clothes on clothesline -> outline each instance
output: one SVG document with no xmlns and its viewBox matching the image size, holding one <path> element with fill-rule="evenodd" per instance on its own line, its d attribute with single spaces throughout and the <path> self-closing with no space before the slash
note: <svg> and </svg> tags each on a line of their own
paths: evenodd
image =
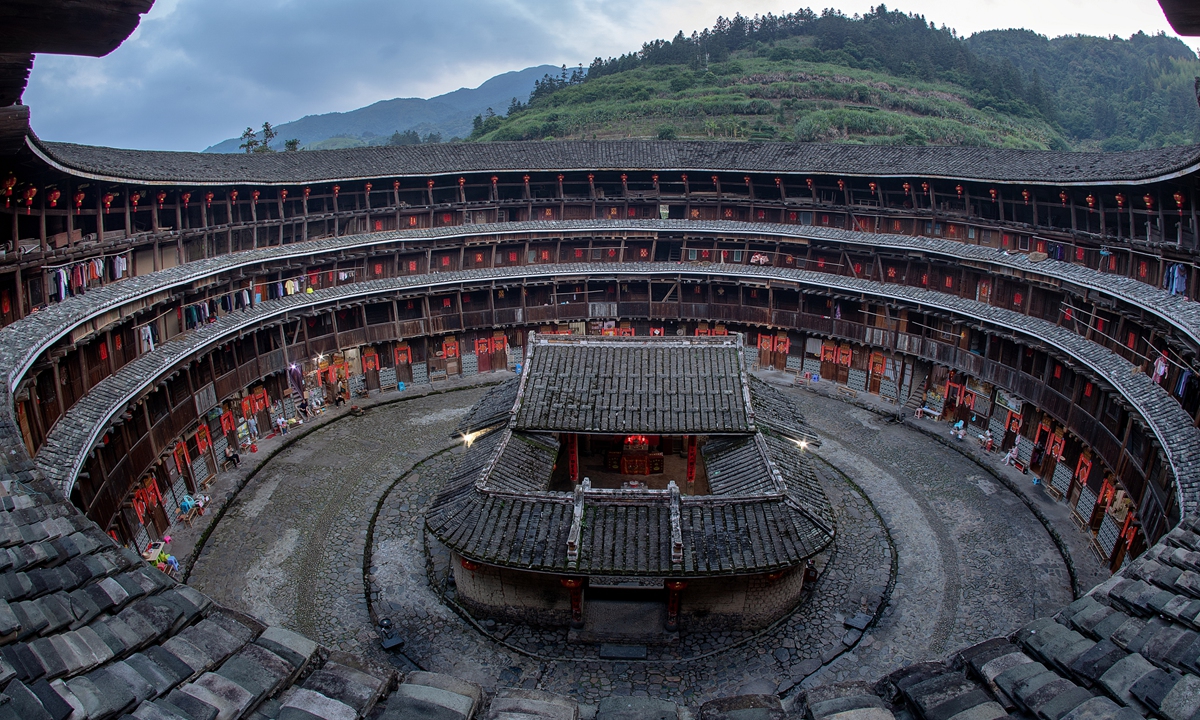
<svg viewBox="0 0 1200 720">
<path fill-rule="evenodd" d="M 152 352 L 159 341 L 158 330 L 156 324 L 151 323 L 143 326 L 139 329 L 140 351 L 143 353 L 148 352 Z"/>
<path fill-rule="evenodd" d="M 1167 266 L 1163 280 L 1163 289 L 1167 290 L 1170 294 L 1186 294 L 1187 290 L 1187 270 L 1186 266 L 1180 263 L 1174 263 Z"/>
<path fill-rule="evenodd" d="M 51 283 L 50 299 L 58 301 L 83 293 L 94 284 L 122 279 L 127 273 L 128 261 L 122 254 L 106 258 L 95 258 L 81 262 L 58 267 L 51 270 L 50 285 Z"/>
<path fill-rule="evenodd" d="M 213 297 L 203 301 L 183 306 L 177 309 L 177 317 L 181 325 L 186 329 L 194 329 L 200 325 L 215 321 L 220 312 L 230 313 L 235 309 L 242 309 L 251 307 L 250 295 L 248 289 L 242 289 L 217 297 Z"/>
</svg>

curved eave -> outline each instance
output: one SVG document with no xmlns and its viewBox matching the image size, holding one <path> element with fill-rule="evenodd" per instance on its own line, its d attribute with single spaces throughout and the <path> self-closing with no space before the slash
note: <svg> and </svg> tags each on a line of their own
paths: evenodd
<svg viewBox="0 0 1200 720">
<path fill-rule="evenodd" d="M 356 153 L 387 152 L 378 148 L 305 151 L 296 154 L 290 167 L 278 165 L 282 152 L 263 157 L 278 163 L 271 171 L 293 171 L 284 180 L 255 174 L 243 168 L 235 168 L 225 178 L 205 177 L 202 172 L 185 181 L 167 175 L 103 172 L 80 165 L 54 149 L 76 147 L 120 153 L 129 158 L 144 153 L 148 165 L 177 165 L 166 160 L 173 159 L 211 165 L 242 163 L 256 156 L 115 149 L 41 141 L 31 131 L 26 137 L 26 146 L 36 157 L 59 172 L 94 181 L 174 187 L 220 187 L 234 185 L 279 187 L 303 184 L 356 182 L 384 178 L 430 178 L 494 172 L 512 173 L 606 171 L 761 173 L 828 175 L 877 179 L 906 179 L 919 178 L 1012 185 L 1049 185 L 1067 187 L 1111 185 L 1143 185 L 1171 180 L 1200 171 L 1200 145 L 1183 146 L 1176 149 L 1135 151 L 1119 153 L 1083 153 L 947 147 L 891 148 L 892 153 L 911 152 L 911 160 L 889 156 L 886 164 L 897 165 L 906 160 L 912 165 L 901 169 L 888 168 L 867 158 L 835 158 L 825 167 L 751 162 L 741 165 L 666 162 L 653 165 L 627 162 L 615 163 L 606 159 L 602 141 L 557 141 L 553 143 L 505 143 L 526 150 L 561 148 L 574 144 L 585 150 L 579 161 L 502 166 L 482 162 L 417 171 L 400 167 L 340 172 L 335 168 L 326 172 L 314 172 L 302 166 L 307 158 L 330 158 L 332 153 L 351 158 Z M 1039 157 L 1062 158 L 1061 170 L 993 178 L 983 173 L 951 172 L 920 167 L 930 164 L 930 152 L 963 152 L 963 164 L 982 162 L 979 155 L 990 153 L 1015 165 L 1025 165 L 1022 160 Z M 768 150 L 804 146 L 798 143 L 737 143 L 703 142 L 702 150 L 715 160 L 727 160 L 732 151 L 742 150 L 747 160 L 756 160 Z M 1081 167 L 1079 160 L 1104 157 L 1116 167 L 1129 168 L 1145 163 L 1138 159 L 1158 155 L 1179 159 L 1141 172 L 1100 172 Z M 830 150 L 840 154 L 887 152 L 870 146 L 811 144 L 813 148 Z M 650 144 L 670 141 L 614 141 L 609 144 L 635 156 Z M 480 149 L 480 162 L 502 154 L 497 143 L 463 144 Z M 836 167 L 839 160 L 847 166 Z M 873 165 L 865 169 L 856 165 Z"/>
</svg>

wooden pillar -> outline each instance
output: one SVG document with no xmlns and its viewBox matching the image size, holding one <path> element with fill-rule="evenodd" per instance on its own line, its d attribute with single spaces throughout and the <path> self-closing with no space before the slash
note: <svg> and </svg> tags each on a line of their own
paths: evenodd
<svg viewBox="0 0 1200 720">
<path fill-rule="evenodd" d="M 565 577 L 560 579 L 560 584 L 569 591 L 572 618 L 571 625 L 574 629 L 579 629 L 583 627 L 582 589 L 585 581 L 581 578 L 569 578 Z"/>
<path fill-rule="evenodd" d="M 123 193 L 124 199 L 124 236 L 127 240 L 132 234 L 132 220 L 130 202 L 130 195 L 134 191 L 126 187 Z"/>
<path fill-rule="evenodd" d="M 695 435 L 687 436 L 687 468 L 686 472 L 687 494 L 691 495 L 695 494 L 696 461 L 697 449 L 697 439 Z"/>
<path fill-rule="evenodd" d="M 579 465 L 578 434 L 569 434 L 567 438 L 568 460 L 568 464 L 569 476 L 572 483 L 578 483 L 580 478 Z"/>
<path fill-rule="evenodd" d="M 665 582 L 665 586 L 668 592 L 667 613 L 667 617 L 665 627 L 666 631 L 675 632 L 678 628 L 678 619 L 680 607 L 680 595 L 682 590 L 686 589 L 687 585 L 687 581 L 677 580 L 669 580 Z"/>
<path fill-rule="evenodd" d="M 48 250 L 46 220 L 46 210 L 45 193 L 40 193 L 41 197 L 39 211 L 39 239 L 41 251 L 44 255 Z"/>
</svg>

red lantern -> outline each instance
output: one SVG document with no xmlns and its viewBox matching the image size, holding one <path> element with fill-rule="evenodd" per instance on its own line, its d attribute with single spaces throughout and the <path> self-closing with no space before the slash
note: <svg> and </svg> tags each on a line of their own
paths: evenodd
<svg viewBox="0 0 1200 720">
<path fill-rule="evenodd" d="M 85 193 L 81 191 L 75 193 L 73 197 L 75 204 L 76 210 L 80 209 L 85 198 Z"/>
<path fill-rule="evenodd" d="M 781 184 L 781 178 L 777 177 L 773 179 L 777 187 L 782 185 Z"/>
<path fill-rule="evenodd" d="M 813 187 L 814 183 L 812 179 L 813 178 L 806 178 L 806 183 L 807 187 L 811 190 Z"/>
<path fill-rule="evenodd" d="M 189 201 L 190 201 L 191 193 L 184 193 L 180 196 L 184 204 L 185 208 L 188 207 Z"/>
<path fill-rule="evenodd" d="M 306 186 L 303 190 L 303 196 L 306 201 L 310 196 L 311 192 L 311 188 Z"/>
<path fill-rule="evenodd" d="M 844 192 L 845 184 L 844 180 L 838 178 L 837 183 L 839 190 L 843 190 Z"/>
<path fill-rule="evenodd" d="M 628 178 L 627 174 L 623 173 L 620 177 L 623 185 L 627 184 Z"/>
<path fill-rule="evenodd" d="M 31 186 L 23 192 L 23 196 L 27 209 L 27 214 L 31 214 L 31 207 L 33 199 L 37 193 L 37 189 Z"/>
<path fill-rule="evenodd" d="M 686 174 L 682 174 L 681 177 L 681 181 L 686 184 L 688 181 L 688 175 Z M 590 174 L 589 173 L 589 183 L 592 179 L 594 177 Z"/>
<path fill-rule="evenodd" d="M 963 187 L 961 184 L 957 184 L 959 185 L 956 185 L 956 192 L 959 198 L 962 198 L 963 194 Z"/>
<path fill-rule="evenodd" d="M 560 174 L 557 175 L 557 180 L 560 184 L 562 183 L 564 179 L 564 175 L 560 173 Z M 464 181 L 461 177 L 460 179 L 460 183 L 461 185 Z M 655 180 L 656 182 L 657 180 L 657 176 L 654 176 Z"/>
<path fill-rule="evenodd" d="M 211 203 L 214 196 L 213 192 L 209 191 L 204 196 L 207 207 L 211 207 Z"/>
<path fill-rule="evenodd" d="M 930 185 L 926 182 L 922 182 L 921 186 L 923 193 L 928 194 L 929 194 L 930 190 Z"/>
<path fill-rule="evenodd" d="M 1152 210 L 1153 202 L 1153 198 L 1149 194 L 1145 194 L 1143 198 L 1147 210 Z"/>
<path fill-rule="evenodd" d="M 751 186 L 751 180 L 750 176 L 744 176 L 744 181 L 747 186 Z"/>
<path fill-rule="evenodd" d="M 904 191 L 906 194 L 910 194 L 911 190 L 911 184 L 907 182 L 905 182 L 902 186 Z"/>
<path fill-rule="evenodd" d="M 1096 200 L 1093 194 L 1089 194 L 1085 199 L 1087 203 L 1090 210 L 1095 210 L 1095 204 Z"/>
<path fill-rule="evenodd" d="M 398 180 L 394 180 L 393 183 L 393 189 L 394 191 L 398 191 L 400 186 L 400 181 Z"/>
<path fill-rule="evenodd" d="M 16 182 L 16 177 L 11 175 L 7 178 L 6 178 L 3 185 L 4 195 L 6 199 L 6 208 L 10 206 L 11 199 Z"/>
<path fill-rule="evenodd" d="M 365 193 L 369 194 L 371 191 L 373 186 L 372 183 L 368 182 L 364 184 L 364 189 Z"/>
<path fill-rule="evenodd" d="M 492 176 L 491 178 L 491 182 L 494 188 L 497 185 L 498 181 L 498 177 L 496 176 Z M 589 180 L 590 182 L 593 176 L 589 175 Z"/>
<path fill-rule="evenodd" d="M 875 182 L 870 182 L 869 185 L 870 190 L 873 195 L 876 191 L 877 185 Z"/>
<path fill-rule="evenodd" d="M 1028 189 L 1022 190 L 1022 195 L 1025 205 L 1029 204 L 1030 193 Z"/>
<path fill-rule="evenodd" d="M 1182 213 L 1182 209 L 1184 202 L 1184 197 L 1182 193 L 1178 191 L 1176 191 L 1173 196 L 1178 208 L 1180 216 Z"/>
<path fill-rule="evenodd" d="M 652 181 L 655 188 L 657 188 L 659 183 L 659 178 L 658 174 L 654 174 L 653 176 L 652 174 Z"/>
<path fill-rule="evenodd" d="M 104 207 L 106 213 L 110 211 L 112 202 L 116 197 L 111 193 L 106 193 L 102 198 Z"/>
<path fill-rule="evenodd" d="M 260 196 L 260 191 L 255 189 L 252 193 L 252 204 L 257 205 L 258 200 Z"/>
<path fill-rule="evenodd" d="M 50 207 L 57 207 L 57 200 L 61 197 L 61 193 L 58 189 L 54 189 L 47 193 L 47 199 L 49 202 Z"/>
<path fill-rule="evenodd" d="M 140 200 L 141 196 L 141 192 L 134 192 L 130 194 L 129 198 L 135 212 L 137 210 L 137 206 Z"/>
<path fill-rule="evenodd" d="M 1067 199 L 1068 197 L 1066 191 L 1060 191 L 1059 195 L 1061 203 L 1065 207 L 1067 203 Z"/>
<path fill-rule="evenodd" d="M 995 203 L 997 200 L 998 191 L 994 188 L 988 190 L 991 198 Z"/>
<path fill-rule="evenodd" d="M 340 192 L 340 185 L 335 184 L 332 189 L 333 195 L 335 199 L 337 198 Z"/>
<path fill-rule="evenodd" d="M 1126 198 L 1122 193 L 1118 193 L 1115 198 L 1118 205 L 1118 211 L 1122 210 L 1125 204 Z"/>
<path fill-rule="evenodd" d="M 280 197 L 281 201 L 286 201 L 288 194 L 288 190 L 285 188 L 280 190 Z"/>
<path fill-rule="evenodd" d="M 164 202 L 167 196 L 167 193 L 163 191 L 159 191 L 156 196 L 160 211 L 163 208 Z"/>
<path fill-rule="evenodd" d="M 229 192 L 229 197 L 231 202 L 236 204 L 239 192 L 236 189 Z"/>
<path fill-rule="evenodd" d="M 527 174 L 523 176 L 523 181 L 525 185 L 528 185 L 530 181 L 530 176 Z"/>
</svg>

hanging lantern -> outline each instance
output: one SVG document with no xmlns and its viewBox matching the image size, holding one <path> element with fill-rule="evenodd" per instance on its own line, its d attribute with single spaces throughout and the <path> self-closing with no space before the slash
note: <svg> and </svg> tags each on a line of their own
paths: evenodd
<svg viewBox="0 0 1200 720">
<path fill-rule="evenodd" d="M 564 175 L 560 173 L 560 174 L 557 175 L 557 180 L 560 185 L 562 183 L 564 179 Z M 461 185 L 463 181 L 460 177 L 460 183 Z M 657 180 L 657 176 L 653 176 L 655 177 L 655 181 Z"/>
<path fill-rule="evenodd" d="M 1068 197 L 1066 191 L 1060 191 L 1059 195 L 1061 203 L 1064 207 L 1066 206 Z"/>
<path fill-rule="evenodd" d="M 236 189 L 229 192 L 229 198 L 231 202 L 236 204 L 238 197 L 239 192 Z"/>
<path fill-rule="evenodd" d="M 6 205 L 6 208 L 10 207 L 11 199 L 16 182 L 15 176 L 11 175 L 4 181 L 3 187 Z"/>
<path fill-rule="evenodd" d="M 1153 198 L 1149 194 L 1143 195 L 1143 200 L 1145 204 L 1147 211 L 1152 210 L 1153 202 Z"/>
<path fill-rule="evenodd" d="M 491 179 L 491 183 L 494 187 L 497 185 L 498 181 L 498 177 L 496 176 L 492 176 Z M 590 181 L 592 177 L 590 174 L 589 177 L 589 181 Z"/>
<path fill-rule="evenodd" d="M 1027 188 L 1022 190 L 1022 195 L 1025 205 L 1029 205 L 1030 192 Z"/>
<path fill-rule="evenodd" d="M 751 180 L 750 176 L 746 175 L 748 176 L 744 176 L 744 181 L 747 186 L 751 186 Z"/>
<path fill-rule="evenodd" d="M 184 193 L 180 196 L 186 209 L 190 201 L 191 193 Z"/>
<path fill-rule="evenodd" d="M 873 182 L 870 182 L 869 185 L 870 190 L 872 194 L 876 194 L 875 193 L 877 189 L 877 183 Z"/>
<path fill-rule="evenodd" d="M 628 175 L 623 173 L 620 177 L 623 185 L 626 185 L 628 181 Z"/>
<path fill-rule="evenodd" d="M 777 187 L 781 186 L 781 178 L 777 177 L 773 179 Z"/>
<path fill-rule="evenodd" d="M 252 204 L 256 206 L 260 195 L 260 191 L 255 189 L 252 193 Z"/>
<path fill-rule="evenodd" d="M 340 192 L 340 185 L 335 184 L 332 189 L 333 195 L 336 200 Z M 431 185 L 432 187 L 432 181 L 430 181 Z"/>
<path fill-rule="evenodd" d="M 843 179 L 839 179 L 838 178 L 837 183 L 839 190 L 843 190 L 844 192 L 845 184 L 845 183 Z"/>
<path fill-rule="evenodd" d="M 288 194 L 288 189 L 284 188 L 280 190 L 280 200 L 282 201 L 286 201 Z"/>
<path fill-rule="evenodd" d="M 1085 199 L 1088 205 L 1089 209 L 1094 211 L 1096 199 L 1093 195 L 1089 193 Z"/>
<path fill-rule="evenodd" d="M 926 182 L 922 182 L 921 186 L 923 193 L 928 194 L 930 193 L 930 185 Z"/>
<path fill-rule="evenodd" d="M 133 207 L 133 210 L 136 211 L 138 203 L 141 197 L 141 192 L 134 192 L 129 195 L 130 201 Z"/>
<path fill-rule="evenodd" d="M 73 197 L 76 210 L 80 209 L 85 198 L 85 193 L 81 191 L 75 193 Z"/>
<path fill-rule="evenodd" d="M 681 177 L 681 181 L 686 184 L 688 181 L 688 175 L 686 174 L 682 174 Z M 589 181 L 591 181 L 593 176 L 589 174 Z"/>
<path fill-rule="evenodd" d="M 1124 207 L 1126 201 L 1126 197 L 1123 194 L 1119 193 L 1115 197 L 1116 201 L 1118 205 L 1118 212 L 1120 212 Z"/>
<path fill-rule="evenodd" d="M 652 180 L 653 184 L 656 189 L 658 188 L 659 181 L 659 177 L 657 173 L 652 175 Z"/>
<path fill-rule="evenodd" d="M 1177 191 L 1172 195 L 1175 201 L 1180 215 L 1182 215 L 1182 210 L 1184 202 L 1184 197 L 1182 193 Z"/>
<path fill-rule="evenodd" d="M 114 193 L 105 193 L 102 199 L 105 210 L 106 213 L 110 211 L 112 202 L 115 198 Z"/>
<path fill-rule="evenodd" d="M 156 197 L 158 204 L 160 210 L 163 209 L 164 202 L 168 194 L 164 191 L 159 191 Z"/>
<path fill-rule="evenodd" d="M 711 177 L 714 187 L 718 187 L 719 185 L 719 179 L 718 175 L 712 175 Z"/>
<path fill-rule="evenodd" d="M 991 199 L 995 202 L 997 201 L 998 191 L 994 188 L 990 188 L 989 192 Z"/>
<path fill-rule="evenodd" d="M 811 190 L 813 188 L 814 184 L 813 179 L 811 178 L 806 178 L 806 183 L 807 187 Z"/>
<path fill-rule="evenodd" d="M 303 196 L 305 200 L 308 200 L 310 196 L 311 192 L 311 188 L 306 186 L 303 190 Z"/>
<path fill-rule="evenodd" d="M 526 186 L 528 186 L 530 181 L 530 177 L 527 173 L 523 177 L 523 181 Z"/>
<path fill-rule="evenodd" d="M 32 186 L 23 191 L 23 196 L 27 209 L 27 214 L 31 214 L 31 207 L 33 200 L 37 193 L 37 188 Z"/>
<path fill-rule="evenodd" d="M 47 199 L 49 203 L 50 207 L 57 207 L 57 201 L 61 196 L 61 192 L 57 189 L 53 189 L 47 193 Z"/>
<path fill-rule="evenodd" d="M 910 194 L 911 192 L 911 184 L 907 182 L 905 182 L 902 186 L 905 193 L 906 194 Z"/>
<path fill-rule="evenodd" d="M 369 194 L 372 190 L 373 185 L 369 182 L 365 183 L 364 188 L 365 193 Z M 461 184 L 461 178 L 460 180 L 460 186 Z"/>
<path fill-rule="evenodd" d="M 963 191 L 964 189 L 962 185 L 958 184 L 955 189 L 956 189 L 957 196 L 961 199 L 963 195 Z"/>
<path fill-rule="evenodd" d="M 209 191 L 204 196 L 206 204 L 206 207 L 211 207 L 211 203 L 214 196 L 213 192 Z"/>
</svg>

